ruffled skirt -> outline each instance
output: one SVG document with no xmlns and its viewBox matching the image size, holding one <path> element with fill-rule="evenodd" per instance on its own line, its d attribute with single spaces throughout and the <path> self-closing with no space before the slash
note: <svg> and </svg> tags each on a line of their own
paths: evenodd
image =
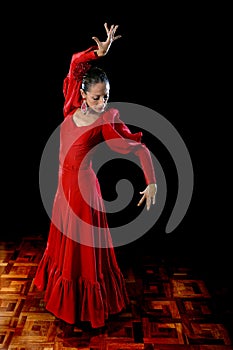
<svg viewBox="0 0 233 350">
<path fill-rule="evenodd" d="M 44 300 L 48 311 L 68 323 L 73 324 L 83 321 L 88 321 L 93 328 L 103 327 L 109 315 L 121 312 L 129 302 L 124 277 L 118 265 L 107 222 L 106 215 L 98 181 L 92 167 L 81 172 L 78 181 L 75 170 L 63 169 L 59 175 L 59 183 L 53 206 L 52 217 L 46 248 L 38 267 L 34 282 L 35 286 L 41 291 L 45 291 Z"/>
</svg>

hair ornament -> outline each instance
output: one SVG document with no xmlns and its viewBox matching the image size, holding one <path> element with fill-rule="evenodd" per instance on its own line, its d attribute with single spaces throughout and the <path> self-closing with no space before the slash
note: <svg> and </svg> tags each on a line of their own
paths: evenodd
<svg viewBox="0 0 233 350">
<path fill-rule="evenodd" d="M 91 68 L 91 64 L 87 62 L 81 62 L 77 64 L 73 70 L 73 75 L 75 80 L 78 81 L 82 81 L 83 78 L 87 71 Z"/>
</svg>

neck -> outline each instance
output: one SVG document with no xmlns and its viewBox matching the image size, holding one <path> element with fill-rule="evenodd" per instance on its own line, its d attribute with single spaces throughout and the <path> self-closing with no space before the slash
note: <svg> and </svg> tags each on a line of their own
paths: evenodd
<svg viewBox="0 0 233 350">
<path fill-rule="evenodd" d="M 104 111 L 98 112 L 97 112 L 91 108 L 89 107 L 88 106 L 87 111 L 86 113 L 82 113 L 84 112 L 80 109 L 81 114 L 84 116 L 90 117 L 93 116 L 91 117 L 96 117 L 102 114 Z"/>
</svg>

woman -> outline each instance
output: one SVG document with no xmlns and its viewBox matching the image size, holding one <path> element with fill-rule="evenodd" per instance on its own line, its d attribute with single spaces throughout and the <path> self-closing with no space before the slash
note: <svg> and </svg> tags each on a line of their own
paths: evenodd
<svg viewBox="0 0 233 350">
<path fill-rule="evenodd" d="M 110 84 L 104 71 L 91 65 L 91 61 L 106 55 L 113 41 L 121 37 L 116 35 L 117 25 L 113 25 L 109 28 L 104 24 L 107 35 L 107 40 L 101 43 L 97 37 L 93 37 L 97 45 L 92 47 L 85 51 L 73 55 L 68 74 L 64 81 L 63 91 L 65 96 L 64 109 L 64 120 L 60 126 L 59 178 L 58 186 L 54 201 L 50 229 L 46 248 L 38 267 L 34 282 L 38 289 L 46 291 L 44 298 L 47 310 L 69 325 L 87 322 L 92 329 L 103 327 L 110 314 L 115 314 L 121 312 L 129 302 L 124 278 L 116 260 L 115 254 L 108 225 L 99 183 L 93 170 L 91 161 L 95 151 L 95 146 L 104 141 L 113 150 L 120 153 L 134 152 L 139 158 L 145 175 L 146 186 L 138 205 L 146 201 L 147 209 L 150 209 L 151 203 L 155 204 L 156 188 L 156 183 L 154 171 L 149 151 L 141 141 L 142 132 L 132 134 L 126 125 L 120 120 L 118 110 L 112 108 L 106 109 L 109 96 Z"/>
</svg>

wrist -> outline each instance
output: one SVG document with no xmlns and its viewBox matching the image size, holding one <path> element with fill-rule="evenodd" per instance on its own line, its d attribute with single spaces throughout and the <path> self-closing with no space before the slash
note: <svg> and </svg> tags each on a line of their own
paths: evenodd
<svg viewBox="0 0 233 350">
<path fill-rule="evenodd" d="M 101 57 L 105 56 L 107 53 L 106 49 L 105 51 L 101 50 L 95 50 L 94 52 L 96 56 Z"/>
<path fill-rule="evenodd" d="M 157 190 L 157 184 L 155 183 L 152 183 L 148 184 L 149 189 L 150 188 L 155 188 L 153 189 Z"/>
</svg>

